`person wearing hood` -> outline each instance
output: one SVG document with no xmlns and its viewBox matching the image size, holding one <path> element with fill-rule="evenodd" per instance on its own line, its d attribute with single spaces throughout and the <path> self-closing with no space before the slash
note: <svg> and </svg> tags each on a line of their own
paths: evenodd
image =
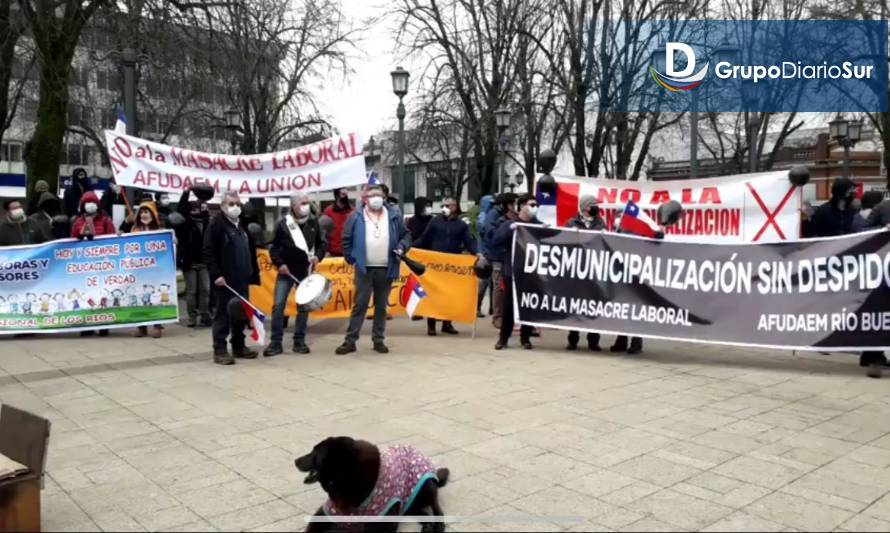
<svg viewBox="0 0 890 533">
<path fill-rule="evenodd" d="M 33 226 L 39 226 L 46 234 L 51 235 L 53 239 L 58 239 L 70 237 L 70 228 L 66 227 L 68 224 L 61 224 L 57 218 L 61 213 L 61 205 L 59 200 L 56 196 L 49 192 L 42 192 L 35 202 L 36 210 L 28 217 Z"/>
<path fill-rule="evenodd" d="M 100 202 L 98 197 L 94 191 L 88 191 L 81 196 L 76 218 L 72 221 L 71 237 L 77 239 L 91 239 L 96 236 L 117 234 L 112 219 L 100 207 Z"/>
<path fill-rule="evenodd" d="M 92 182 L 88 177 L 84 168 L 75 168 L 71 175 L 71 183 L 66 187 L 63 200 L 64 200 L 65 214 L 72 218 L 79 214 L 81 203 L 81 199 L 84 194 L 93 190 Z"/>
<path fill-rule="evenodd" d="M 255 242 L 242 219 L 242 203 L 237 192 L 229 190 L 223 194 L 220 206 L 220 213 L 212 219 L 206 231 L 203 246 L 203 259 L 214 287 L 214 298 L 216 302 L 212 331 L 214 359 L 215 364 L 228 365 L 235 364 L 235 358 L 254 359 L 259 353 L 246 347 L 244 329 L 247 325 L 245 320 L 229 315 L 229 302 L 236 296 L 230 291 L 234 291 L 244 299 L 249 299 L 249 285 L 259 285 L 259 269 L 257 259 Z M 227 343 L 231 343 L 232 351 L 231 355 L 227 349 Z"/>
<path fill-rule="evenodd" d="M 855 192 L 855 185 L 849 178 L 838 178 L 832 183 L 830 200 L 817 208 L 807 229 L 808 234 L 804 237 L 824 237 L 844 235 L 855 232 L 858 214 L 854 206 Z"/>
<path fill-rule="evenodd" d="M 138 207 L 130 232 L 135 233 L 152 231 L 156 231 L 162 228 L 159 219 L 156 206 L 153 202 L 144 202 Z M 135 337 L 144 337 L 149 335 L 153 338 L 160 338 L 162 335 L 162 327 L 158 324 L 152 326 L 150 334 L 147 326 L 139 326 L 134 334 Z"/>
<path fill-rule="evenodd" d="M 30 217 L 34 213 L 38 212 L 39 208 L 38 204 L 42 195 L 49 192 L 49 184 L 44 180 L 38 180 L 34 186 L 34 193 L 28 203 L 26 210 L 26 215 Z"/>
<path fill-rule="evenodd" d="M 26 215 L 21 200 L 9 200 L 4 203 L 5 212 L 0 227 L 0 246 L 10 246 L 38 244 L 52 240 L 52 235 L 41 226 L 34 224 Z"/>
<path fill-rule="evenodd" d="M 479 210 L 476 222 L 476 226 L 477 242 L 480 254 L 488 260 L 488 255 L 484 237 L 485 221 L 487 213 L 494 208 L 494 196 L 490 195 L 484 195 L 479 202 Z M 491 292 L 491 277 L 487 277 L 479 280 L 479 285 L 477 303 L 477 317 L 482 319 L 485 315 L 482 310 L 482 304 L 487 293 Z M 489 313 L 493 313 L 493 302 L 491 301 L 492 293 L 489 300 Z"/>
<path fill-rule="evenodd" d="M 567 222 L 565 226 L 567 228 L 583 230 L 602 231 L 606 228 L 605 224 L 600 214 L 598 204 L 595 196 L 591 195 L 585 195 L 580 197 L 579 206 L 579 213 Z M 586 335 L 588 349 L 592 351 L 601 351 L 599 344 L 600 334 L 591 332 Z M 566 349 L 572 351 L 576 350 L 580 339 L 580 335 L 578 331 L 574 330 L 569 332 L 568 337 L 568 343 Z"/>
<path fill-rule="evenodd" d="M 459 205 L 454 198 L 447 197 L 442 200 L 441 207 L 441 216 L 437 216 L 428 222 L 424 231 L 418 239 L 411 243 L 413 247 L 451 254 L 460 254 L 464 252 L 468 252 L 474 255 L 478 255 L 478 248 L 467 224 L 459 218 Z M 442 333 L 453 335 L 459 334 L 450 321 L 445 319 L 442 326 Z M 436 319 L 427 318 L 428 336 L 436 336 Z"/>
<path fill-rule="evenodd" d="M 503 225 L 512 223 L 516 217 L 515 207 L 517 196 L 513 193 L 501 193 L 495 200 L 495 208 L 490 210 L 486 216 L 483 228 L 480 232 L 480 240 L 483 241 L 487 259 L 492 265 L 491 281 L 493 288 L 493 298 L 492 323 L 495 328 L 501 330 L 503 310 L 502 305 L 503 299 L 503 285 L 501 281 L 504 264 L 507 258 L 509 242 L 505 242 L 495 245 L 493 241 L 496 231 Z"/>
<path fill-rule="evenodd" d="M 186 189 L 177 204 L 177 212 L 183 217 L 184 222 L 175 227 L 177 238 L 177 265 L 183 273 L 186 291 L 186 303 L 189 328 L 212 326 L 210 315 L 210 278 L 201 253 L 205 234 L 209 221 L 209 213 L 205 202 L 189 199 L 193 189 Z"/>
<path fill-rule="evenodd" d="M 513 305 L 512 268 L 512 247 L 507 247 L 512 241 L 518 222 L 542 225 L 541 221 L 537 219 L 538 203 L 530 194 L 524 194 L 518 197 L 515 211 L 508 209 L 505 216 L 505 221 L 494 231 L 491 241 L 493 247 L 503 247 L 507 250 L 504 260 L 501 274 L 503 286 L 501 307 L 503 314 L 501 321 L 499 338 L 495 346 L 495 350 L 501 350 L 505 348 L 513 331 L 515 320 Z M 528 350 L 532 349 L 531 338 L 534 329 L 530 326 L 522 325 L 520 329 L 520 341 L 523 348 Z"/>
<path fill-rule="evenodd" d="M 432 206 L 432 202 L 426 197 L 421 196 L 414 199 L 414 215 L 407 221 L 407 227 L 411 235 L 412 241 L 420 239 L 433 217 Z"/>
<path fill-rule="evenodd" d="M 76 218 L 72 221 L 70 238 L 91 240 L 97 236 L 117 234 L 112 219 L 100 207 L 100 202 L 96 193 L 90 190 L 82 194 Z M 107 336 L 109 332 L 108 328 L 97 331 L 100 336 Z M 81 332 L 81 336 L 90 336 L 96 332 L 87 330 Z"/>
<path fill-rule="evenodd" d="M 323 214 L 332 220 L 333 224 L 333 229 L 330 234 L 328 241 L 328 253 L 333 257 L 343 257 L 343 251 L 342 240 L 343 230 L 347 221 L 354 211 L 352 204 L 350 202 L 347 189 L 339 188 L 333 190 L 333 193 L 335 201 L 325 209 Z"/>
<path fill-rule="evenodd" d="M 269 251 L 271 260 L 278 270 L 274 292 L 274 301 L 270 343 L 264 352 L 264 356 L 269 357 L 283 353 L 282 343 L 284 328 L 284 317 L 290 293 L 299 280 L 305 279 L 325 256 L 327 249 L 327 245 L 316 217 L 311 212 L 309 196 L 302 192 L 298 192 L 291 197 L 291 208 L 287 216 L 278 222 L 275 227 L 272 244 Z M 311 351 L 305 342 L 309 313 L 298 309 L 295 321 L 292 352 L 300 354 L 307 354 Z"/>
</svg>

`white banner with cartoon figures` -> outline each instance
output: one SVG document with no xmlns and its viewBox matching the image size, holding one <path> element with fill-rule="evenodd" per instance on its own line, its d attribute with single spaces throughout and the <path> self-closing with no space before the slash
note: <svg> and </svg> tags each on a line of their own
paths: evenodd
<svg viewBox="0 0 890 533">
<path fill-rule="evenodd" d="M 40 245 L 5 247 L 0 249 L 0 334 L 51 333 L 113 328 L 174 322 L 178 320 L 178 313 L 173 235 L 169 230 L 107 237 L 79 241 L 71 239 L 59 240 Z"/>
</svg>

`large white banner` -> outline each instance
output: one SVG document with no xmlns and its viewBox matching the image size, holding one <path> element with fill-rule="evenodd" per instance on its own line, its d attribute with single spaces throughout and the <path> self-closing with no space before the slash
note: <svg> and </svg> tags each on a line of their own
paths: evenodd
<svg viewBox="0 0 890 533">
<path fill-rule="evenodd" d="M 242 197 L 282 197 L 300 191 L 308 193 L 358 185 L 366 182 L 362 140 L 357 133 L 349 133 L 311 144 L 280 152 L 254 155 L 230 155 L 206 153 L 172 147 L 106 129 L 105 133 L 109 159 L 116 181 L 119 185 L 172 193 L 180 193 L 194 185 L 209 185 L 218 193 L 229 190 L 237 191 Z"/>
<path fill-rule="evenodd" d="M 580 197 L 591 195 L 597 199 L 607 229 L 614 230 L 628 200 L 632 200 L 654 218 L 658 206 L 674 199 L 683 205 L 683 216 L 678 224 L 667 229 L 666 239 L 678 241 L 707 243 L 776 242 L 799 239 L 800 235 L 801 188 L 790 183 L 787 170 L 771 172 L 692 180 L 654 181 L 627 181 L 561 176 L 556 176 L 557 191 L 554 197 L 544 197 L 539 193 L 542 221 L 561 226 L 578 213 Z"/>
</svg>

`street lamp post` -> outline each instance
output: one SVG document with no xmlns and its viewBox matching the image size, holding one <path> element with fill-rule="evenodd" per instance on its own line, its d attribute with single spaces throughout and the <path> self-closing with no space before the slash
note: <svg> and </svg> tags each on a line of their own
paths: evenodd
<svg viewBox="0 0 890 533">
<path fill-rule="evenodd" d="M 399 155 L 398 159 L 397 174 L 398 177 L 394 184 L 397 188 L 396 192 L 400 209 L 404 210 L 403 204 L 404 200 L 404 188 L 405 154 L 404 123 L 406 112 L 403 102 L 403 98 L 407 93 L 410 74 L 401 67 L 398 67 L 389 74 L 391 74 L 392 86 L 394 94 L 399 98 L 399 103 L 397 109 L 397 116 L 399 125 L 398 138 L 398 149 Z"/>
<path fill-rule="evenodd" d="M 499 168 L 497 174 L 497 189 L 499 193 L 503 193 L 504 181 L 504 177 L 506 173 L 505 161 L 506 147 L 507 141 L 506 132 L 510 126 L 512 111 L 506 108 L 501 108 L 495 111 L 495 120 L 498 133 Z"/>
<path fill-rule="evenodd" d="M 850 159 L 850 149 L 857 144 L 861 136 L 862 122 L 854 120 L 852 121 L 845 119 L 839 114 L 833 121 L 829 122 L 829 130 L 830 136 L 838 142 L 844 149 L 844 177 L 851 178 Z"/>
<path fill-rule="evenodd" d="M 231 147 L 230 151 L 233 156 L 237 153 L 238 132 L 241 127 L 241 118 L 239 110 L 234 106 L 232 106 L 224 112 L 225 124 L 225 128 L 229 131 Z"/>
</svg>

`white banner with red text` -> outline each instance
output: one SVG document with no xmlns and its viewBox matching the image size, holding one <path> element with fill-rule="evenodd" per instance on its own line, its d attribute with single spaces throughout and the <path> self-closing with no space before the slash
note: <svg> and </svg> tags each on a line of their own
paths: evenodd
<svg viewBox="0 0 890 533">
<path fill-rule="evenodd" d="M 709 243 L 774 242 L 799 239 L 800 235 L 801 188 L 789 182 L 787 170 L 771 172 L 692 180 L 654 181 L 626 181 L 577 177 L 556 176 L 557 188 L 554 198 L 539 198 L 541 208 L 539 218 L 545 223 L 561 226 L 578 214 L 580 197 L 591 195 L 596 198 L 608 231 L 614 230 L 627 202 L 631 200 L 641 207 L 655 220 L 658 206 L 672 200 L 680 201 L 684 213 L 678 224 L 667 228 L 666 239 L 675 241 Z"/>
<path fill-rule="evenodd" d="M 362 140 L 357 133 L 344 134 L 311 144 L 279 152 L 253 155 L 231 155 L 207 153 L 178 148 L 107 130 L 105 132 L 109 160 L 116 182 L 123 186 L 177 194 L 197 185 L 211 186 L 217 194 L 224 191 L 236 191 L 243 197 L 252 198 L 288 196 L 296 192 L 308 193 L 364 184 L 366 179 Z"/>
</svg>

